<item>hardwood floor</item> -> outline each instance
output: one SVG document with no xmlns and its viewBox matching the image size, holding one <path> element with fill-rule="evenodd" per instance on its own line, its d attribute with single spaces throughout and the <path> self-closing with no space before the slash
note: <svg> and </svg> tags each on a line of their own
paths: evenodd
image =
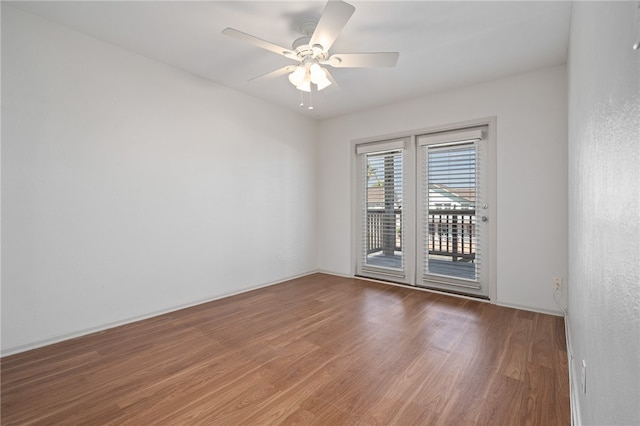
<svg viewBox="0 0 640 426">
<path fill-rule="evenodd" d="M 563 318 L 360 280 L 316 274 L 306 277 L 1 359 L 1 424 L 136 425 L 270 425 L 274 424 L 329 425 L 570 425 L 568 372 Z"/>
</svg>

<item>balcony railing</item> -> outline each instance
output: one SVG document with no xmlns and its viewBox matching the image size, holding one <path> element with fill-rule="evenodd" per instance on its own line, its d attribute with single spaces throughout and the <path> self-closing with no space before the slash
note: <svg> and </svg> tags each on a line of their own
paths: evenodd
<svg viewBox="0 0 640 426">
<path fill-rule="evenodd" d="M 395 251 L 402 251 L 402 209 L 396 209 L 392 212 L 388 212 L 383 209 L 367 209 L 367 254 L 383 251 L 387 255 L 393 255 Z"/>
<path fill-rule="evenodd" d="M 476 230 L 475 221 L 475 209 L 434 209 L 429 211 L 428 220 L 428 244 L 429 254 L 452 257 L 452 261 L 471 261 L 475 260 L 476 251 L 475 234 Z"/>
<path fill-rule="evenodd" d="M 431 209 L 428 215 L 428 246 L 429 254 L 433 255 L 450 257 L 452 261 L 474 262 L 476 253 L 475 233 L 476 229 L 475 220 L 475 209 Z M 382 209 L 367 209 L 367 254 L 379 252 L 390 255 L 397 251 L 402 251 L 402 209 L 396 209 L 392 212 L 387 212 Z"/>
</svg>

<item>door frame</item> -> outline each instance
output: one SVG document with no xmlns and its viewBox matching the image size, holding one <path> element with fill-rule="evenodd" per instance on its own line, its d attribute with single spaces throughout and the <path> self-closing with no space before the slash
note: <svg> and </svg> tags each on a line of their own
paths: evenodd
<svg viewBox="0 0 640 426">
<path fill-rule="evenodd" d="M 411 195 L 412 200 L 406 206 L 408 211 L 409 204 L 413 211 L 411 215 L 411 223 L 407 223 L 407 231 L 411 231 L 411 235 L 406 241 L 405 255 L 413 267 L 407 270 L 407 280 L 403 282 L 393 281 L 399 284 L 408 285 L 422 290 L 449 293 L 440 290 L 419 286 L 417 282 L 420 274 L 416 273 L 417 256 L 420 239 L 416 234 L 418 229 L 418 219 L 416 213 L 416 201 L 418 197 L 417 173 L 419 157 L 416 140 L 417 136 L 432 133 L 451 131 L 464 128 L 487 126 L 487 159 L 488 163 L 486 181 L 488 191 L 487 202 L 491 207 L 491 212 L 488 223 L 490 257 L 482 267 L 487 268 L 489 301 L 495 304 L 497 293 L 497 225 L 498 217 L 497 182 L 497 116 L 492 116 L 476 119 L 426 127 L 400 132 L 351 140 L 351 247 L 351 255 L 352 275 L 357 276 L 356 262 L 358 254 L 357 228 L 359 211 L 358 204 L 358 156 L 355 149 L 360 144 L 379 142 L 387 140 L 408 138 L 410 142 L 407 147 L 407 160 L 405 164 L 406 193 Z M 382 279 L 378 277 L 365 277 L 375 279 Z M 461 295 L 465 297 L 474 297 L 467 295 Z"/>
<path fill-rule="evenodd" d="M 405 135 L 391 138 L 369 140 L 352 144 L 353 154 L 352 180 L 353 184 L 352 197 L 352 212 L 358 212 L 363 201 L 364 194 L 359 192 L 358 187 L 361 181 L 363 170 L 357 150 L 358 146 L 365 147 L 369 145 L 374 146 L 379 145 L 383 146 L 389 142 L 402 142 L 403 174 L 403 235 L 410 236 L 415 235 L 415 221 L 414 172 L 415 168 L 413 162 L 415 145 L 413 137 Z M 402 276 L 394 273 L 386 273 L 383 268 L 367 267 L 362 264 L 362 256 L 359 256 L 357 242 L 362 240 L 360 235 L 363 225 L 361 214 L 354 213 L 352 217 L 352 248 L 354 267 L 354 275 L 359 275 L 360 271 L 366 271 L 366 277 L 376 279 L 394 282 L 411 286 L 415 281 L 415 257 L 412 251 L 414 246 L 412 237 L 409 244 L 404 243 L 408 241 L 403 237 L 403 248 L 404 266 Z"/>
</svg>

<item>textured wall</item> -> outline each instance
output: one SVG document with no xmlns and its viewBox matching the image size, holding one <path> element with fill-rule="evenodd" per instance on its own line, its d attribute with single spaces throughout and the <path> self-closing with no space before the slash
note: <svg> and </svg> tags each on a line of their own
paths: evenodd
<svg viewBox="0 0 640 426">
<path fill-rule="evenodd" d="M 633 51 L 631 47 L 638 37 L 637 2 L 575 2 L 573 11 L 569 63 L 569 226 L 569 321 L 573 351 L 572 371 L 575 385 L 573 390 L 582 423 L 590 425 L 640 425 L 640 193 L 640 51 Z M 581 389 L 581 360 L 586 362 L 586 394 Z"/>
</svg>

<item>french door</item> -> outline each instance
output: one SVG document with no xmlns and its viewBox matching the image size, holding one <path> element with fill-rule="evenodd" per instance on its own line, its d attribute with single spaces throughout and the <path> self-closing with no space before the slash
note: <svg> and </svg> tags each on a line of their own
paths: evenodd
<svg viewBox="0 0 640 426">
<path fill-rule="evenodd" d="M 411 138 L 402 138 L 394 140 L 360 145 L 356 146 L 358 182 L 357 221 L 357 244 L 359 248 L 356 263 L 357 274 L 359 275 L 411 284 L 410 276 L 412 261 L 406 254 L 411 253 L 407 240 L 412 234 L 413 212 L 409 211 L 414 204 L 408 198 L 407 178 L 411 174 L 406 162 L 411 159 L 407 154 Z"/>
<path fill-rule="evenodd" d="M 490 246 L 488 239 L 489 201 L 486 196 L 488 192 L 486 164 L 488 143 L 485 135 L 488 129 L 481 127 L 450 132 L 422 135 L 417 137 L 418 153 L 418 203 L 420 223 L 416 285 L 485 297 L 489 297 L 489 264 L 484 262 L 488 259 Z"/>
<path fill-rule="evenodd" d="M 491 297 L 491 250 L 495 229 L 492 225 L 491 213 L 494 202 L 495 174 L 491 172 L 492 162 L 488 124 L 435 132 L 427 132 L 392 141 L 356 145 L 357 172 L 357 200 L 356 275 L 384 279 L 417 286 L 486 298 Z"/>
</svg>

